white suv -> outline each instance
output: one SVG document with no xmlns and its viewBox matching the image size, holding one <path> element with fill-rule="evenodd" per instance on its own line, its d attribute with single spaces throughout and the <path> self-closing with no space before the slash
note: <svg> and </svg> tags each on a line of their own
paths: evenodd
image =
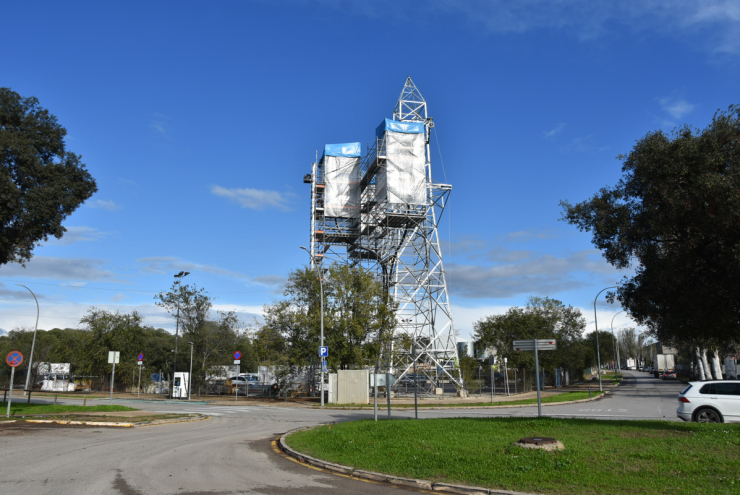
<svg viewBox="0 0 740 495">
<path fill-rule="evenodd" d="M 679 394 L 678 400 L 680 405 L 677 411 L 677 416 L 684 421 L 690 421 L 716 423 L 728 422 L 726 423 L 740 422 L 740 380 L 719 380 L 717 381 L 689 382 L 688 386 Z"/>
</svg>

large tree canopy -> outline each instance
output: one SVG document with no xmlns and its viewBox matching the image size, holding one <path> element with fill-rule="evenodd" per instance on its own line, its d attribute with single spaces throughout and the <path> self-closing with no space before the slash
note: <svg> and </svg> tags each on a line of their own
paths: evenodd
<svg viewBox="0 0 740 495">
<path fill-rule="evenodd" d="M 669 136 L 660 131 L 650 133 L 638 142 L 628 156 L 619 156 L 623 163 L 623 176 L 616 186 L 604 188 L 591 199 L 575 205 L 562 201 L 565 221 L 593 234 L 593 242 L 603 253 L 608 262 L 619 268 L 635 266 L 636 274 L 621 281 L 617 297 L 636 321 L 649 327 L 655 336 L 665 342 L 721 345 L 740 340 L 740 109 L 732 105 L 728 112 L 718 112 L 709 126 L 703 132 L 683 126 Z"/>
<path fill-rule="evenodd" d="M 25 98 L 7 88 L 0 88 L 0 265 L 10 262 L 24 263 L 30 259 L 35 245 L 51 236 L 61 238 L 66 230 L 61 222 L 97 191 L 96 183 L 80 161 L 81 157 L 65 150 L 64 138 L 66 131 L 46 109 L 40 107 L 37 99 L 33 97 Z"/>
</svg>

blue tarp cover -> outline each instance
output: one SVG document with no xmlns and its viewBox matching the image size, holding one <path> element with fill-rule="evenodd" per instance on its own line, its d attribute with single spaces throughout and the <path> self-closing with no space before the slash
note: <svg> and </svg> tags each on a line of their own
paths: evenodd
<svg viewBox="0 0 740 495">
<path fill-rule="evenodd" d="M 384 132 L 388 131 L 402 133 L 425 133 L 425 126 L 424 122 L 405 122 L 395 121 L 391 119 L 385 119 L 376 129 L 376 136 L 381 137 Z"/>
<path fill-rule="evenodd" d="M 360 141 L 355 143 L 326 144 L 322 155 L 321 162 L 323 162 L 323 156 L 349 157 L 361 157 L 361 145 Z"/>
</svg>

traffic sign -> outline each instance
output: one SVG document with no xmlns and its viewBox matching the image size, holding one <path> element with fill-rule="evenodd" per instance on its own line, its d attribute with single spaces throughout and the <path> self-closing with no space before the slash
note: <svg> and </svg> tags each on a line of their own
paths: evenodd
<svg viewBox="0 0 740 495">
<path fill-rule="evenodd" d="M 139 361 L 143 361 L 144 359 L 144 355 L 143 353 L 139 353 L 137 357 L 138 362 Z"/>
<path fill-rule="evenodd" d="M 120 352 L 118 351 L 109 351 L 108 363 L 111 364 L 118 364 L 120 361 Z"/>
<path fill-rule="evenodd" d="M 234 354 L 234 360 L 240 360 L 241 354 L 239 351 L 236 351 Z"/>
<path fill-rule="evenodd" d="M 327 373 L 328 369 L 327 361 L 322 361 L 322 371 Z"/>
<path fill-rule="evenodd" d="M 322 357 L 328 357 L 328 352 L 329 354 L 328 347 L 329 346 L 320 346 L 319 349 L 319 356 Z"/>
<path fill-rule="evenodd" d="M 513 347 L 515 351 L 535 351 L 535 341 L 537 344 L 537 351 L 550 350 L 556 350 L 556 339 L 534 339 L 532 340 L 517 340 L 513 341 Z"/>
<path fill-rule="evenodd" d="M 14 368 L 18 366 L 22 363 L 24 359 L 22 354 L 18 351 L 11 351 L 6 357 L 6 363 L 10 366 Z"/>
</svg>

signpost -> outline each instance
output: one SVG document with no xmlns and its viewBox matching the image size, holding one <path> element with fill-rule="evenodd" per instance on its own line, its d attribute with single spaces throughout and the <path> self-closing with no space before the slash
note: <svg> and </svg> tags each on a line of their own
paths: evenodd
<svg viewBox="0 0 740 495">
<path fill-rule="evenodd" d="M 141 375 L 141 371 L 144 357 L 144 354 L 140 352 L 137 357 L 138 364 L 139 370 L 139 376 L 137 394 L 137 398 L 141 397 L 140 396 Z"/>
<path fill-rule="evenodd" d="M 327 366 L 326 359 L 328 356 L 329 351 L 328 346 L 323 346 L 319 346 L 319 356 L 322 362 L 321 368 L 320 379 L 320 401 L 322 408 L 324 405 L 324 374 L 327 370 Z M 322 301 L 322 339 L 321 343 L 323 344 L 323 298 Z"/>
<path fill-rule="evenodd" d="M 18 351 L 11 351 L 6 357 L 6 362 L 11 368 L 11 374 L 10 381 L 9 394 L 7 404 L 7 412 L 6 416 L 9 417 L 10 413 L 12 399 L 12 395 L 14 380 L 14 372 L 15 368 L 22 364 L 24 359 L 22 354 Z"/>
<path fill-rule="evenodd" d="M 236 375 L 237 381 L 235 389 L 235 401 L 238 401 L 239 375 L 240 377 L 240 361 L 241 355 L 240 351 L 235 351 L 233 356 L 234 360 L 234 364 L 236 365 Z"/>
<path fill-rule="evenodd" d="M 110 389 L 110 401 L 112 404 L 113 396 L 114 383 L 115 369 L 115 364 L 119 363 L 120 359 L 120 351 L 109 351 L 108 363 L 113 365 L 112 370 Z"/>
<path fill-rule="evenodd" d="M 541 417 L 541 390 L 538 356 L 538 351 L 543 350 L 556 350 L 556 339 L 534 339 L 532 340 L 517 340 L 513 341 L 513 347 L 515 351 L 529 351 L 534 350 L 535 354 L 537 396 L 538 405 L 538 417 Z"/>
</svg>

